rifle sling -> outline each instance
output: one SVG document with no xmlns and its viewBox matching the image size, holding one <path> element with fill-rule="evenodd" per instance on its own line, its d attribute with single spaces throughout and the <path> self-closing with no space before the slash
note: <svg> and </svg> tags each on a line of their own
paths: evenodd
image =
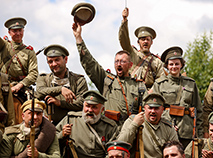
<svg viewBox="0 0 213 158">
<path fill-rule="evenodd" d="M 76 151 L 73 144 L 72 140 L 69 140 L 68 143 L 72 153 L 73 157 L 74 158 L 78 158 Z"/>
<path fill-rule="evenodd" d="M 144 158 L 144 145 L 143 141 L 142 134 L 143 127 L 141 127 L 143 126 L 139 127 L 139 148 L 140 154 L 140 158 Z"/>
<path fill-rule="evenodd" d="M 117 79 L 120 86 L 121 87 L 123 96 L 125 100 L 127 112 L 128 117 L 130 115 L 129 111 L 128 104 L 125 92 L 124 93 L 124 89 L 122 85 L 122 84 L 118 78 L 117 76 L 116 79 Z"/>
</svg>

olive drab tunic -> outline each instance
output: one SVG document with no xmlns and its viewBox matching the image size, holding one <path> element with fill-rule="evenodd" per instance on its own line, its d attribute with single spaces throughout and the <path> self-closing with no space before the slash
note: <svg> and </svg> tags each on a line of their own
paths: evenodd
<svg viewBox="0 0 213 158">
<path fill-rule="evenodd" d="M 155 157 L 156 158 L 162 158 L 162 153 L 161 148 L 165 142 L 169 141 L 170 140 L 178 140 L 178 138 L 177 134 L 175 130 L 172 126 L 170 122 L 162 118 L 158 124 L 159 125 L 153 125 L 150 123 L 145 119 L 145 122 L 141 125 L 143 126 L 142 135 L 143 140 L 144 144 L 144 157 L 147 158 Z M 138 131 L 139 125 L 133 121 L 135 115 L 131 115 L 125 122 L 117 139 L 123 141 L 125 141 L 133 145 L 132 149 L 130 150 L 131 156 L 131 158 L 134 158 L 135 151 L 136 145 L 135 141 Z M 156 142 L 157 140 L 160 146 L 160 148 Z M 152 138 L 154 134 L 155 138 Z M 153 135 L 151 133 L 152 131 Z"/>
<path fill-rule="evenodd" d="M 201 126 L 202 124 L 202 108 L 197 86 L 194 80 L 188 77 L 183 76 L 177 77 L 179 78 L 173 77 L 169 74 L 168 76 L 162 76 L 158 79 L 155 82 L 152 88 L 153 92 L 157 92 L 161 94 L 165 99 L 166 101 L 165 103 L 169 105 L 174 105 L 181 106 L 185 107 L 185 110 L 187 110 L 191 107 L 195 107 L 197 110 L 197 114 L 196 129 L 198 138 L 203 136 L 203 130 Z M 162 116 L 165 117 L 172 122 L 175 118 L 176 119 L 176 123 L 178 127 L 178 133 L 180 138 L 188 139 L 192 139 L 193 129 L 193 118 L 186 114 L 182 117 L 179 116 L 169 115 L 169 110 L 165 110 Z"/>
<path fill-rule="evenodd" d="M 14 81 L 20 81 L 23 85 L 27 87 L 35 83 L 36 80 L 38 75 L 38 70 L 36 54 L 31 46 L 26 46 L 22 43 L 16 43 L 13 41 L 8 41 L 1 38 L 0 39 L 0 58 L 1 68 L 1 72 L 6 73 L 7 73 L 11 76 L 11 80 Z"/>
<path fill-rule="evenodd" d="M 4 133 L 2 142 L 0 145 L 0 156 L 1 158 L 6 157 L 16 156 L 23 152 L 30 141 L 29 137 L 25 136 L 22 130 L 23 124 L 20 124 L 12 126 L 6 128 Z M 55 136 L 55 138 L 51 144 L 48 148 L 46 152 L 44 153 L 39 152 L 39 158 L 60 158 L 59 142 L 58 141 L 57 136 Z M 36 135 L 36 139 L 37 137 L 39 135 Z"/>
<path fill-rule="evenodd" d="M 15 124 L 15 114 L 13 102 L 13 98 L 10 86 L 8 79 L 8 76 L 6 74 L 0 73 L 0 103 L 6 111 L 8 115 L 7 114 L 7 119 L 2 122 L 0 122 L 0 134 L 1 132 L 0 136 L 4 131 L 4 127 L 7 127 Z M 1 107 L 0 110 L 2 110 L 4 111 Z M 1 138 L 0 141 L 1 143 Z"/>
<path fill-rule="evenodd" d="M 204 97 L 203 110 L 203 123 L 204 133 L 208 133 L 209 124 L 208 122 L 208 118 L 209 114 L 213 111 L 213 81 L 211 78 L 212 81 L 211 81 Z"/>
<path fill-rule="evenodd" d="M 88 125 L 87 125 L 82 117 L 82 112 L 69 112 L 68 114 L 69 116 L 69 121 L 70 125 L 71 123 L 73 124 L 70 137 L 71 138 L 73 139 L 75 149 L 79 158 L 104 158 L 107 152 L 102 147 L 103 144 L 104 148 L 106 143 L 115 139 L 118 134 L 118 129 L 116 123 L 108 118 L 102 115 L 100 119 L 97 123 L 93 124 L 91 124 L 92 127 L 97 133 L 100 138 L 101 142 L 99 142 L 97 138 Z M 63 138 L 62 132 L 63 126 L 67 124 L 68 123 L 67 118 L 68 120 L 68 117 L 65 117 L 56 127 L 57 132 L 57 136 L 59 140 L 60 146 L 61 144 L 60 148 L 64 148 L 65 146 L 66 138 Z"/>
<path fill-rule="evenodd" d="M 163 65 L 162 61 L 159 58 L 152 54 L 153 55 L 150 54 L 147 58 L 143 52 L 136 50 L 136 48 L 132 47 L 130 41 L 128 27 L 128 21 L 124 21 L 126 22 L 122 22 L 121 26 L 119 30 L 119 39 L 122 49 L 127 51 L 130 53 L 133 64 L 132 69 L 131 67 L 130 72 L 134 78 L 136 73 L 136 78 L 140 80 L 145 78 L 145 84 L 147 88 L 151 88 L 155 80 L 155 79 L 159 78 L 162 74 L 164 74 Z M 134 71 L 133 75 L 132 73 L 133 71 L 138 64 L 138 69 Z M 141 63 L 139 66 L 138 63 L 141 62 Z M 140 61 L 143 60 L 143 62 Z"/>
<path fill-rule="evenodd" d="M 70 111 L 78 111 L 82 110 L 83 100 L 82 94 L 88 90 L 87 84 L 85 79 L 83 75 L 76 74 L 68 70 L 67 71 L 67 75 L 69 83 L 70 87 L 69 88 L 76 96 L 76 100 L 73 100 L 73 103 L 67 103 L 65 99 L 61 92 L 62 85 L 57 85 L 52 82 L 54 77 L 53 73 L 47 74 L 40 74 L 37 80 L 36 91 L 36 95 L 38 98 L 43 100 L 47 95 L 49 95 L 56 98 L 56 99 L 60 100 L 61 104 L 61 106 L 54 106 L 54 114 L 52 115 L 52 119 L 55 125 L 59 122 L 60 122 L 63 117 Z"/>
<path fill-rule="evenodd" d="M 104 95 L 107 99 L 107 100 L 104 105 L 105 105 L 105 110 L 112 110 L 119 111 L 121 114 L 121 118 L 118 124 L 122 124 L 128 116 L 127 113 L 126 103 L 122 90 L 121 85 L 120 87 L 119 82 L 120 81 L 124 90 L 126 97 L 128 105 L 129 112 L 137 113 L 138 111 L 138 104 L 137 100 L 138 96 L 138 87 L 142 87 L 146 88 L 143 82 L 137 82 L 133 79 L 131 77 L 127 77 L 121 78 L 110 73 L 105 71 L 99 64 L 92 56 L 83 41 L 81 44 L 77 44 L 77 47 L 80 54 L 80 60 L 83 67 L 87 74 L 91 80 L 96 86 L 100 93 Z M 118 81 L 117 78 L 120 80 Z"/>
</svg>

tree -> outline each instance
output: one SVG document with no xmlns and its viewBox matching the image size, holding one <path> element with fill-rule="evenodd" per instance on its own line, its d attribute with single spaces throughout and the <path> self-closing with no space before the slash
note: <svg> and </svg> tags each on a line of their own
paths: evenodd
<svg viewBox="0 0 213 158">
<path fill-rule="evenodd" d="M 212 46 L 213 38 L 212 40 L 213 33 L 211 30 L 209 34 L 205 32 L 201 35 L 195 38 L 193 42 L 188 44 L 187 47 L 187 49 L 185 53 L 184 58 L 186 61 L 186 66 L 185 64 L 184 70 L 187 74 L 187 75 L 195 80 L 198 87 L 201 100 L 203 100 L 205 94 L 207 89 L 210 82 L 210 78 L 212 78 L 213 76 L 213 58 L 212 54 L 213 54 Z"/>
</svg>

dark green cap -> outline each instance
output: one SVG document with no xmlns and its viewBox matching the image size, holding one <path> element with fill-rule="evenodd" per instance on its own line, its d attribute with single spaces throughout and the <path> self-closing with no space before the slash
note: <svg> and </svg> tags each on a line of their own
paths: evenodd
<svg viewBox="0 0 213 158">
<path fill-rule="evenodd" d="M 165 101 L 164 97 L 161 95 L 157 93 L 151 93 L 146 96 L 145 97 L 143 100 L 145 103 L 145 105 L 149 105 L 151 107 L 159 107 L 164 105 Z"/>
<path fill-rule="evenodd" d="M 137 28 L 135 31 L 135 36 L 138 38 L 145 37 L 149 36 L 153 38 L 151 39 L 155 39 L 156 36 L 156 32 L 151 28 L 149 27 L 144 26 Z"/>
<path fill-rule="evenodd" d="M 127 143 L 127 142 L 115 140 L 115 141 L 108 142 L 106 145 L 107 151 L 107 152 L 111 150 L 119 150 L 124 151 L 128 153 L 131 147 L 131 144 Z"/>
<path fill-rule="evenodd" d="M 211 112 L 208 117 L 208 119 L 209 123 L 213 124 L 213 112 Z"/>
<path fill-rule="evenodd" d="M 24 18 L 19 17 L 16 17 L 9 19 L 5 22 L 4 26 L 9 29 L 15 29 L 24 28 L 24 26 L 25 26 L 27 22 Z"/>
<path fill-rule="evenodd" d="M 73 8 L 71 12 L 72 13 L 70 14 L 74 16 L 74 20 L 75 22 L 79 22 L 81 26 L 82 25 L 83 25 L 92 21 L 95 15 L 95 9 L 91 4 L 87 3 L 80 3 L 76 4 Z"/>
<path fill-rule="evenodd" d="M 172 47 L 171 47 L 164 51 L 162 55 L 161 56 L 161 61 L 166 62 L 167 62 L 168 59 L 181 59 L 182 57 L 183 51 L 180 47 L 176 46 Z"/>
<path fill-rule="evenodd" d="M 44 56 L 45 55 L 48 57 L 64 56 L 69 56 L 69 54 L 68 50 L 64 47 L 60 45 L 54 44 L 53 45 L 49 45 L 49 46 L 45 48 L 44 52 Z"/>
<path fill-rule="evenodd" d="M 104 104 L 105 100 L 106 101 L 108 100 L 99 93 L 93 90 L 91 90 L 86 92 L 83 94 L 84 101 L 85 101 L 89 104 Z"/>
</svg>

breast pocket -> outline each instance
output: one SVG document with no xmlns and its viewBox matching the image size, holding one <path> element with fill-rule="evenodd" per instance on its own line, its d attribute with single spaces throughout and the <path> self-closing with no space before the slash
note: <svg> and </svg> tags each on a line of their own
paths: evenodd
<svg viewBox="0 0 213 158">
<path fill-rule="evenodd" d="M 167 104 L 174 104 L 176 101 L 177 93 L 175 89 L 164 89 L 160 92 L 162 93 L 164 98 L 165 98 Z"/>
<path fill-rule="evenodd" d="M 185 103 L 190 104 L 192 103 L 193 92 L 193 88 L 185 87 L 183 89 L 183 93 L 182 98 Z"/>
</svg>

